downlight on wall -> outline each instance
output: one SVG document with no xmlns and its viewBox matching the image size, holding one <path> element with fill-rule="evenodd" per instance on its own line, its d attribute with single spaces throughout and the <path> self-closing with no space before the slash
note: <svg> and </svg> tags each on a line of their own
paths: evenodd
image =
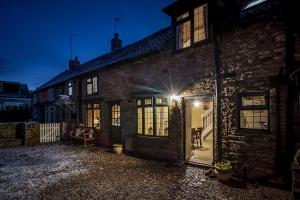
<svg viewBox="0 0 300 200">
<path fill-rule="evenodd" d="M 193 104 L 194 107 L 198 108 L 202 106 L 202 102 L 198 101 L 194 101 Z"/>
</svg>

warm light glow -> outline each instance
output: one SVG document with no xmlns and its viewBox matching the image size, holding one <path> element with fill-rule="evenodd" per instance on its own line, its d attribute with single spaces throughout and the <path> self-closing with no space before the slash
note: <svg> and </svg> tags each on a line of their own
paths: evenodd
<svg viewBox="0 0 300 200">
<path fill-rule="evenodd" d="M 174 101 L 179 101 L 180 100 L 180 96 L 174 95 L 173 95 L 169 98 Z"/>
<path fill-rule="evenodd" d="M 198 108 L 199 107 L 201 106 L 201 102 L 197 101 L 195 101 L 194 103 L 193 101 L 193 106 Z"/>
</svg>

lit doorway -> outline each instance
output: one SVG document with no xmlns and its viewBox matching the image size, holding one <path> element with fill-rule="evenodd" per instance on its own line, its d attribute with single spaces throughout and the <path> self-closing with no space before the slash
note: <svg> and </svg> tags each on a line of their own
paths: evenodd
<svg viewBox="0 0 300 200">
<path fill-rule="evenodd" d="M 213 100 L 205 98 L 192 98 L 190 99 L 186 99 L 185 104 L 185 123 L 186 137 L 185 144 L 186 150 L 185 155 L 187 161 L 189 162 L 207 165 L 212 165 L 213 161 L 214 137 L 214 124 Z"/>
</svg>

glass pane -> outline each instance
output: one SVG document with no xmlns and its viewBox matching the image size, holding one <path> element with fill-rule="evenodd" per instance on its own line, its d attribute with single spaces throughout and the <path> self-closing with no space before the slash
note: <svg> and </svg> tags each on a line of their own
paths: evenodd
<svg viewBox="0 0 300 200">
<path fill-rule="evenodd" d="M 92 105 L 95 107 L 93 108 L 100 108 L 100 106 L 101 105 L 97 104 Z"/>
<path fill-rule="evenodd" d="M 87 84 L 87 94 L 90 95 L 92 94 L 92 84 Z"/>
<path fill-rule="evenodd" d="M 138 108 L 137 111 L 137 117 L 138 123 L 137 121 L 138 127 L 137 128 L 138 134 L 142 134 L 143 133 L 142 124 L 142 108 Z"/>
<path fill-rule="evenodd" d="M 152 105 L 152 98 L 147 98 L 149 99 L 145 99 L 145 105 Z"/>
<path fill-rule="evenodd" d="M 151 107 L 146 107 L 148 108 L 144 108 L 145 114 L 144 113 L 145 122 L 144 131 L 145 135 L 153 135 L 153 108 Z"/>
<path fill-rule="evenodd" d="M 176 27 L 176 49 L 180 49 L 189 47 L 191 44 L 191 25 L 190 21 L 188 21 L 181 24 Z"/>
<path fill-rule="evenodd" d="M 93 93 L 97 93 L 97 77 L 94 77 L 93 80 Z"/>
<path fill-rule="evenodd" d="M 115 126 L 120 126 L 120 105 L 113 105 L 112 108 L 112 125 Z"/>
<path fill-rule="evenodd" d="M 88 80 L 87 78 L 87 83 L 90 83 L 91 81 L 90 77 Z"/>
<path fill-rule="evenodd" d="M 92 120 L 93 114 L 92 110 L 87 110 L 87 126 L 89 127 L 93 127 L 93 123 Z"/>
<path fill-rule="evenodd" d="M 100 129 L 100 109 L 95 109 L 94 112 L 94 126 L 93 127 Z"/>
<path fill-rule="evenodd" d="M 195 9 L 194 10 L 194 42 L 197 42 L 206 39 L 206 17 L 205 10 L 207 6 L 208 5 L 204 5 L 199 7 Z"/>
<path fill-rule="evenodd" d="M 156 135 L 159 136 L 168 136 L 168 107 L 157 107 L 156 110 Z"/>
<path fill-rule="evenodd" d="M 137 101 L 137 105 L 142 105 L 142 101 L 140 99 L 138 100 Z"/>
<path fill-rule="evenodd" d="M 176 20 L 179 21 L 188 17 L 189 17 L 189 13 L 187 12 L 177 17 Z"/>
<path fill-rule="evenodd" d="M 269 121 L 268 120 L 268 110 L 242 110 L 244 111 L 240 111 L 240 128 L 250 129 L 254 129 L 267 130 Z"/>
<path fill-rule="evenodd" d="M 266 97 L 262 95 L 258 96 L 252 96 L 242 97 L 242 106 L 265 106 L 266 104 Z"/>
</svg>

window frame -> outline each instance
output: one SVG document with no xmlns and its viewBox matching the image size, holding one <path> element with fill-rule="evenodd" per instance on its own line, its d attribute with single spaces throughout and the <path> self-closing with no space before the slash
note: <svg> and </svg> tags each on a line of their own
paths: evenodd
<svg viewBox="0 0 300 200">
<path fill-rule="evenodd" d="M 83 106 L 84 122 L 85 125 L 90 128 L 94 128 L 98 130 L 101 129 L 101 106 L 100 102 L 86 102 L 88 103 L 84 103 Z M 95 127 L 94 120 L 94 116 L 95 110 L 99 110 L 99 127 Z M 92 127 L 89 127 L 88 124 L 88 111 L 92 111 Z M 93 106 L 95 105 L 97 104 L 100 106 L 98 107 Z M 88 105 L 92 105 L 91 106 L 89 109 Z"/>
<path fill-rule="evenodd" d="M 207 2 L 200 4 L 182 12 L 174 17 L 173 16 L 174 31 L 175 33 L 174 48 L 176 52 L 183 50 L 188 49 L 192 47 L 201 45 L 207 43 L 211 38 L 210 30 L 209 9 L 209 3 Z M 194 39 L 195 33 L 195 27 L 194 29 L 195 21 L 194 12 L 198 7 L 202 7 L 200 6 L 206 6 L 206 8 L 204 8 L 205 17 L 204 24 L 206 30 L 205 31 L 206 38 L 202 40 L 195 42 L 195 37 Z M 177 48 L 177 37 L 178 39 L 177 31 L 177 27 L 184 24 L 185 23 L 187 22 L 190 21 L 190 45 L 189 47 Z M 182 19 L 178 20 L 179 17 L 185 14 L 186 13 L 188 13 L 188 16 Z"/>
<path fill-rule="evenodd" d="M 98 76 L 91 76 L 85 79 L 86 89 L 86 96 L 91 96 L 97 94 L 98 94 Z M 92 93 L 90 95 L 88 92 L 88 86 L 91 85 L 91 89 Z M 94 79 L 96 79 L 96 83 L 97 82 L 95 86 L 94 81 Z M 94 91 L 94 89 L 96 85 L 96 89 Z M 88 81 L 89 80 L 91 81 Z"/>
<path fill-rule="evenodd" d="M 73 85 L 72 81 L 68 81 L 70 82 L 67 82 L 67 88 L 68 96 L 73 96 Z M 71 92 L 70 93 L 70 91 L 71 91 Z"/>
<path fill-rule="evenodd" d="M 169 101 L 168 97 L 164 97 L 158 96 L 160 97 L 145 97 L 136 99 L 136 123 L 137 121 L 136 128 L 136 134 L 137 136 L 146 137 L 151 137 L 168 138 L 169 136 L 169 123 L 170 119 L 169 118 L 170 114 L 169 105 Z M 167 107 L 168 111 L 167 114 L 168 114 L 167 119 L 168 117 L 168 133 L 166 136 L 158 135 L 157 134 L 157 129 L 156 112 L 158 107 Z M 146 135 L 145 132 L 145 108 L 149 108 L 149 107 L 153 109 L 152 118 L 153 118 L 153 122 L 152 126 L 153 130 L 153 135 Z M 138 108 L 141 108 L 142 110 L 142 133 L 139 133 L 138 126 Z M 162 104 L 157 104 L 157 99 L 160 99 L 158 98 L 166 99 L 166 102 L 160 103 Z M 152 102 L 151 106 L 150 104 L 146 105 L 145 103 L 145 99 L 149 99 L 151 98 L 152 100 Z M 138 101 L 141 101 L 141 104 L 139 105 L 138 106 Z"/>
<path fill-rule="evenodd" d="M 109 106 L 111 107 L 110 110 L 110 126 L 113 127 L 121 127 L 121 107 L 120 103 L 113 103 Z M 118 119 L 119 121 L 118 125 L 117 123 L 112 123 L 116 120 Z M 117 118 L 116 119 L 114 114 L 116 113 L 120 115 L 116 115 L 119 117 Z M 119 108 L 116 110 L 112 108 L 117 107 Z"/>
<path fill-rule="evenodd" d="M 237 105 L 237 118 L 238 125 L 237 123 L 238 130 L 242 131 L 253 132 L 269 132 L 270 130 L 270 110 L 271 112 L 270 105 L 270 92 L 268 91 L 264 91 L 260 92 L 250 92 L 240 93 L 238 94 Z M 241 117 L 240 112 L 245 110 L 267 110 L 268 112 L 268 117 L 267 115 L 268 122 L 267 129 L 263 129 L 247 128 L 241 128 Z M 265 98 L 265 105 L 259 105 L 243 106 L 242 103 L 243 97 L 249 97 L 252 96 L 264 96 Z"/>
</svg>

